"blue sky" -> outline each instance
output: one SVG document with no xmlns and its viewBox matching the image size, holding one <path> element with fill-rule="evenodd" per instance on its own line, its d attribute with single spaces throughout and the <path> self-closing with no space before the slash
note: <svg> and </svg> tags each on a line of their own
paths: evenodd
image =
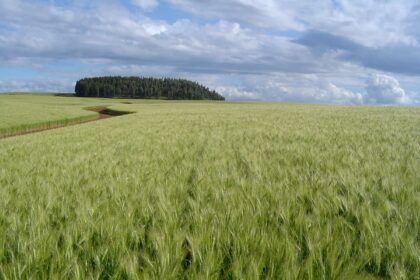
<svg viewBox="0 0 420 280">
<path fill-rule="evenodd" d="M 83 77 L 106 75 L 167 76 L 196 80 L 221 93 L 230 100 L 257 100 L 360 105 L 371 104 L 420 105 L 420 2 L 408 0 L 389 1 L 369 0 L 322 0 L 318 1 L 264 0 L 121 0 L 0 0 L 0 92 L 25 91 L 74 92 L 74 82 Z"/>
</svg>

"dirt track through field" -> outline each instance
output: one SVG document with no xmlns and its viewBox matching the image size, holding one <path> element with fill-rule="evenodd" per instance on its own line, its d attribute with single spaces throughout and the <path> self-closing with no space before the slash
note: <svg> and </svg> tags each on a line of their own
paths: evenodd
<svg viewBox="0 0 420 280">
<path fill-rule="evenodd" d="M 37 127 L 31 128 L 27 130 L 14 132 L 10 134 L 0 135 L 0 139 L 15 137 L 30 134 L 59 128 L 87 123 L 105 119 L 124 115 L 133 113 L 132 112 L 118 111 L 113 110 L 108 108 L 104 106 L 99 106 L 97 107 L 93 107 L 85 108 L 85 110 L 92 111 L 98 113 L 97 118 L 93 119 L 83 120 L 77 121 L 73 123 L 68 124 L 62 123 L 64 124 L 59 124 L 46 127 Z"/>
</svg>

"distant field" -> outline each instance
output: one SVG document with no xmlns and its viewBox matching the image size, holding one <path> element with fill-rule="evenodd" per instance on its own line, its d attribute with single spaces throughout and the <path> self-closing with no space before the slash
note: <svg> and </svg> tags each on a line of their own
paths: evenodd
<svg viewBox="0 0 420 280">
<path fill-rule="evenodd" d="M 0 129 L 66 118 L 93 116 L 82 108 L 97 105 L 109 105 L 112 109 L 133 111 L 135 114 L 0 140 L 0 278 L 74 279 L 308 279 L 420 279 L 420 108 L 319 106 L 294 104 L 145 101 L 135 100 L 133 104 L 122 104 L 120 100 L 27 95 L 13 96 L 0 96 Z"/>
<path fill-rule="evenodd" d="M 119 102 L 108 99 L 100 99 L 96 100 L 70 97 L 64 97 L 45 94 L 0 94 L 0 137 L 5 135 L 12 134 L 16 132 L 24 132 L 39 127 L 43 127 L 47 128 L 52 126 L 69 124 L 73 121 L 78 122 L 96 118 L 97 114 L 83 109 L 83 108 L 98 104 L 103 105 L 107 105 Z"/>
</svg>

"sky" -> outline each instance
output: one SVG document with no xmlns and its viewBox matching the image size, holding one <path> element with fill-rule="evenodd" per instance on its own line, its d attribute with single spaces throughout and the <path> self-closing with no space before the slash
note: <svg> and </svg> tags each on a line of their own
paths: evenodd
<svg viewBox="0 0 420 280">
<path fill-rule="evenodd" d="M 220 0 L 0 0 L 0 92 L 20 91 L 73 92 L 76 80 L 85 77 L 111 75 L 184 78 L 197 81 L 219 92 L 229 100 L 249 100 L 359 105 L 420 105 L 420 3 L 416 0 Z"/>
</svg>

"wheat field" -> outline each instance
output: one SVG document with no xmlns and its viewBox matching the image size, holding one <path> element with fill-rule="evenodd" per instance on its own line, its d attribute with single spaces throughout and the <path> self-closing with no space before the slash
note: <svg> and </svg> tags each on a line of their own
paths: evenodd
<svg viewBox="0 0 420 280">
<path fill-rule="evenodd" d="M 69 115 L 61 111 L 60 119 L 77 117 L 85 106 L 106 105 L 113 109 L 136 112 L 128 115 L 0 140 L 0 279 L 335 279 L 420 279 L 420 108 L 406 107 L 355 107 L 268 103 L 133 101 L 84 99 L 50 96 L 25 96 L 35 102 L 68 102 Z M 7 128 L 28 124 L 39 113 L 28 105 L 27 117 L 13 118 L 13 108 L 9 105 L 8 125 L 0 112 L 0 127 Z M 44 116 L 40 121 L 50 121 L 46 112 Z"/>
</svg>

